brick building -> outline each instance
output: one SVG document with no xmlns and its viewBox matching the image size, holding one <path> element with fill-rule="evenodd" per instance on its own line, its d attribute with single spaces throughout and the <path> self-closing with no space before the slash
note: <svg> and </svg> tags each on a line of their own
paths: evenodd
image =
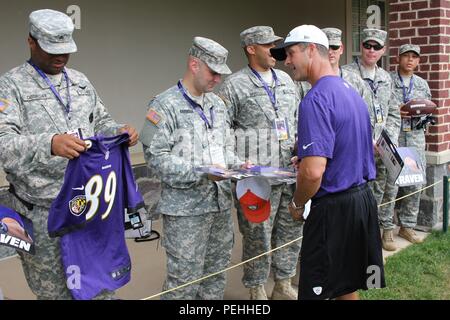
<svg viewBox="0 0 450 320">
<path fill-rule="evenodd" d="M 417 74 L 427 80 L 431 90 L 433 101 L 439 106 L 436 114 L 437 124 L 429 127 L 426 138 L 427 142 L 427 184 L 429 185 L 442 180 L 443 176 L 448 173 L 448 164 L 450 160 L 450 0 L 442 0 L 408 1 L 400 0 L 389 0 L 388 26 L 390 41 L 389 40 L 390 69 L 394 71 L 399 48 L 402 44 L 409 43 L 420 45 L 421 49 L 421 63 Z M 437 224 L 442 216 L 442 208 L 443 188 L 441 183 L 429 189 L 422 195 L 421 208 L 421 213 L 419 217 L 419 224 L 430 226 Z"/>
</svg>

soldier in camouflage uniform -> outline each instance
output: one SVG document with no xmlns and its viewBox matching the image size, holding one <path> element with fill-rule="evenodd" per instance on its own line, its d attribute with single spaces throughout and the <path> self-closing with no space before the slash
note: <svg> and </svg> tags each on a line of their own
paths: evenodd
<svg viewBox="0 0 450 320">
<path fill-rule="evenodd" d="M 229 266 L 233 242 L 233 228 L 231 212 L 231 184 L 229 180 L 222 180 L 210 175 L 196 171 L 195 168 L 203 165 L 223 167 L 234 162 L 234 146 L 230 137 L 230 124 L 225 104 L 212 90 L 220 81 L 222 75 L 231 73 L 226 63 L 228 51 L 215 41 L 201 37 L 195 37 L 189 52 L 188 67 L 183 79 L 176 85 L 160 94 L 150 101 L 147 117 L 141 135 L 146 161 L 149 167 L 162 178 L 162 193 L 155 212 L 163 215 L 163 245 L 166 251 L 167 261 L 167 274 L 163 288 L 164 291 L 177 287 L 224 269 Z M 226 274 L 222 273 L 198 283 L 164 294 L 160 299 L 216 300 L 223 299 L 226 281 Z"/>
<path fill-rule="evenodd" d="M 368 106 L 371 106 L 373 102 L 372 99 L 372 95 L 370 90 L 360 76 L 348 70 L 344 69 L 340 67 L 339 62 L 340 58 L 344 51 L 344 46 L 341 39 L 342 35 L 342 30 L 335 28 L 325 28 L 321 30 L 326 34 L 329 41 L 329 59 L 334 72 L 350 84 L 360 95 L 364 100 Z"/>
<path fill-rule="evenodd" d="M 220 87 L 219 94 L 227 102 L 232 123 L 238 140 L 248 136 L 256 137 L 255 144 L 249 145 L 243 156 L 238 152 L 240 157 L 263 166 L 286 167 L 290 165 L 291 152 L 294 145 L 297 119 L 295 115 L 299 102 L 295 86 L 289 76 L 284 71 L 273 69 L 276 60 L 271 56 L 270 51 L 281 38 L 275 35 L 272 28 L 267 26 L 255 26 L 240 33 L 241 43 L 249 62 L 248 66 L 228 77 Z M 271 204 L 271 214 L 269 219 L 259 224 L 249 222 L 245 217 L 237 201 L 236 203 L 240 230 L 243 236 L 243 252 L 242 259 L 246 260 L 300 237 L 302 233 L 302 223 L 293 220 L 287 209 L 288 204 L 292 197 L 295 185 L 281 184 L 272 185 Z M 274 252 L 271 261 L 269 256 L 265 256 L 244 265 L 243 283 L 250 291 L 250 299 L 267 299 L 264 285 L 268 278 L 271 264 L 275 279 L 275 286 L 271 299 L 297 299 L 297 292 L 292 288 L 290 279 L 295 276 L 300 248 L 300 241 L 290 246 Z M 277 120 L 285 123 L 284 127 L 289 127 L 289 136 L 280 138 L 275 129 Z M 268 142 L 271 146 L 269 156 L 266 151 Z M 237 146 L 243 146 L 238 141 Z"/>
<path fill-rule="evenodd" d="M 110 116 L 91 83 L 81 72 L 65 68 L 71 53 L 78 51 L 76 45 L 72 38 L 74 27 L 71 19 L 65 14 L 51 10 L 39 10 L 30 14 L 30 34 L 28 41 L 31 52 L 31 60 L 8 72 L 0 77 L 0 162 L 6 173 L 14 195 L 14 209 L 31 219 L 33 223 L 36 252 L 34 256 L 21 254 L 22 263 L 27 282 L 38 299 L 71 299 L 71 295 L 66 285 L 65 272 L 60 261 L 59 239 L 49 239 L 47 231 L 47 222 L 50 205 L 58 194 L 63 182 L 64 173 L 69 159 L 73 159 L 86 149 L 84 141 L 67 133 L 79 129 L 86 138 L 95 134 L 114 135 L 127 129 L 131 136 L 130 144 L 136 144 L 138 137 L 135 130 L 127 126 L 118 125 Z M 96 298 L 111 298 L 113 293 L 105 292 Z"/>
<path fill-rule="evenodd" d="M 398 70 L 390 73 L 394 86 L 393 102 L 398 108 L 411 99 L 431 99 L 431 93 L 428 85 L 426 81 L 413 73 L 420 61 L 420 47 L 416 45 L 407 44 L 400 46 L 399 53 L 399 61 Z M 423 240 L 417 236 L 413 229 L 416 226 L 420 203 L 421 192 L 418 192 L 404 199 L 399 202 L 400 208 L 398 212 L 398 217 L 401 227 L 398 235 L 413 243 L 419 243 Z M 422 167 L 426 169 L 425 146 L 426 146 L 424 129 L 412 128 L 409 121 L 403 121 L 399 139 L 399 147 L 405 147 L 414 148 L 421 157 Z M 423 185 L 417 185 L 398 188 L 391 180 L 387 183 L 390 193 L 386 192 L 383 201 L 384 203 L 392 201 L 399 197 L 413 193 L 421 189 Z M 380 222 L 383 229 L 392 231 L 395 226 L 393 222 L 395 202 L 380 208 L 379 213 Z M 392 237 L 385 241 L 385 249 L 392 251 L 397 249 Z"/>
<path fill-rule="evenodd" d="M 352 63 L 343 67 L 343 69 L 351 71 L 359 75 L 366 83 L 372 94 L 373 103 L 369 107 L 369 112 L 373 130 L 374 143 L 377 141 L 383 129 L 385 129 L 393 143 L 397 144 L 401 126 L 400 113 L 398 106 L 392 101 L 393 87 L 392 80 L 388 72 L 377 66 L 377 62 L 380 60 L 386 49 L 385 44 L 387 34 L 385 31 L 376 29 L 364 29 L 362 34 L 361 57 Z M 382 162 L 380 157 L 376 155 L 376 161 L 377 175 L 376 180 L 371 183 L 371 187 L 378 204 L 379 205 L 385 202 L 383 198 L 387 188 L 390 193 L 390 187 L 385 185 L 388 178 L 387 170 Z M 387 240 L 392 238 L 392 230 L 384 230 L 383 235 L 383 245 L 384 249 Z"/>
</svg>

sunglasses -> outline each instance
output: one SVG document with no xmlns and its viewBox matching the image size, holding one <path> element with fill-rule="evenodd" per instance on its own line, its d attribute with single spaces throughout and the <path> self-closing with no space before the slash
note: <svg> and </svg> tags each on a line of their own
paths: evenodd
<svg viewBox="0 0 450 320">
<path fill-rule="evenodd" d="M 334 51 L 339 50 L 341 47 L 342 46 L 334 45 L 330 45 L 329 48 Z"/>
<path fill-rule="evenodd" d="M 379 44 L 375 44 L 375 45 L 365 42 L 367 43 L 363 43 L 363 47 L 368 50 L 372 49 L 372 48 L 376 51 L 378 51 L 384 48 L 385 47 Z"/>
</svg>

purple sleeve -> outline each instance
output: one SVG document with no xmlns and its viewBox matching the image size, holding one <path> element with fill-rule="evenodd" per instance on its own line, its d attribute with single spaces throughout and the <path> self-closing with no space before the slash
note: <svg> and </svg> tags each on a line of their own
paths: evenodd
<svg viewBox="0 0 450 320">
<path fill-rule="evenodd" d="M 335 140 L 335 132 L 332 122 L 333 115 L 328 102 L 321 96 L 317 94 L 310 95 L 302 101 L 299 111 L 298 130 L 298 155 L 299 159 L 311 156 L 317 156 L 332 159 L 333 155 Z"/>
</svg>

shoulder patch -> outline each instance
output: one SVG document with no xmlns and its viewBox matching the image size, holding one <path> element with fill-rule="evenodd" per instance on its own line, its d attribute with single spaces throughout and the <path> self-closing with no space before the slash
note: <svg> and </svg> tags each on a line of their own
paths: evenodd
<svg viewBox="0 0 450 320">
<path fill-rule="evenodd" d="M 157 125 L 161 122 L 162 118 L 162 116 L 158 113 L 157 113 L 155 109 L 151 108 L 149 110 L 146 118 L 155 125 Z"/>
<path fill-rule="evenodd" d="M 0 97 L 0 112 L 2 112 L 6 111 L 6 110 L 11 104 L 8 100 L 2 99 Z"/>
</svg>

